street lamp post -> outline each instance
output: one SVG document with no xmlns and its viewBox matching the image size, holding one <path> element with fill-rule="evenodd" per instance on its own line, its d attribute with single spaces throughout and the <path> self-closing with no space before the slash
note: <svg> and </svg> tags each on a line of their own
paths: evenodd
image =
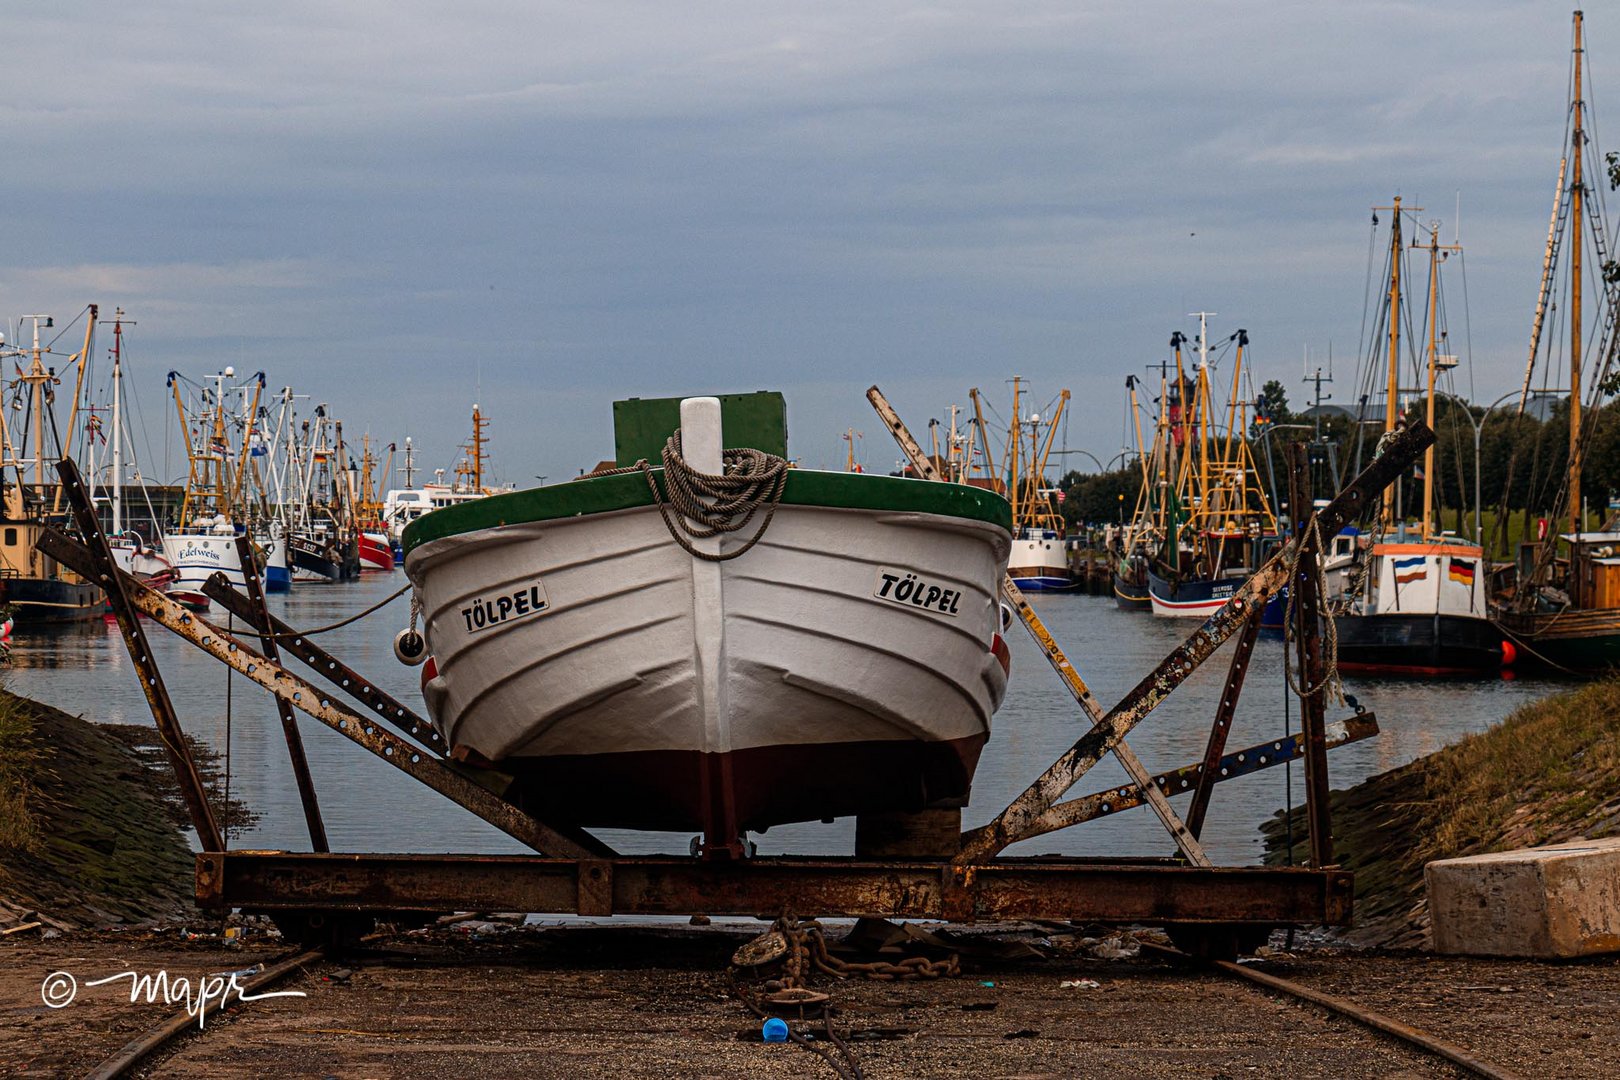
<svg viewBox="0 0 1620 1080">
<path fill-rule="evenodd" d="M 1481 445 L 1482 433 L 1485 420 L 1499 405 L 1520 392 L 1509 391 L 1484 408 L 1481 418 L 1476 422 L 1473 417 L 1469 403 L 1454 394 L 1436 389 L 1434 393 L 1438 396 L 1444 397 L 1461 406 L 1464 416 L 1468 418 L 1473 429 L 1474 439 L 1474 498 L 1475 542 L 1483 548 L 1483 542 L 1481 518 Z"/>
</svg>

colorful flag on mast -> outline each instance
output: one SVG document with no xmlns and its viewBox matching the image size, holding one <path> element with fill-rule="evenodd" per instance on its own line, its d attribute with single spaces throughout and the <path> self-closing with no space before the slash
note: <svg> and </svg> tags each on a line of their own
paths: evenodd
<svg viewBox="0 0 1620 1080">
<path fill-rule="evenodd" d="M 1472 587 L 1474 582 L 1476 561 L 1453 558 L 1449 561 L 1448 576 L 1450 580 Z"/>
<path fill-rule="evenodd" d="M 1426 556 L 1421 555 L 1402 559 L 1394 560 L 1395 581 L 1398 585 L 1426 579 L 1428 572 L 1428 561 Z"/>
</svg>

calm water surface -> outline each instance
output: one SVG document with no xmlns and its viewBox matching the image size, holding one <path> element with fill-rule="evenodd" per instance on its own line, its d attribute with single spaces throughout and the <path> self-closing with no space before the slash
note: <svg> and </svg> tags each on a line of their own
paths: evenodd
<svg viewBox="0 0 1620 1080">
<path fill-rule="evenodd" d="M 307 850 L 307 839 L 275 709 L 265 694 L 205 655 L 153 623 L 148 636 L 184 727 L 230 757 L 232 792 L 261 814 L 257 825 L 230 838 L 233 847 Z M 310 719 L 299 717 L 333 850 L 413 852 L 519 852 L 524 847 Z M 1379 717 L 1379 737 L 1332 751 L 1329 760 L 1333 787 L 1348 786 L 1494 724 L 1519 705 L 1563 688 L 1559 682 L 1524 678 L 1461 682 L 1414 682 L 1350 678 L 1346 689 Z M 1012 632 L 1013 678 L 979 768 L 966 825 L 988 821 L 1077 738 L 1083 728 L 1079 709 L 1024 632 Z M 94 721 L 151 724 L 150 715 L 115 625 L 96 622 L 84 627 L 16 636 L 9 688 Z M 1197 625 L 1118 611 L 1111 598 L 1043 596 L 1034 599 L 1039 612 L 1106 707 L 1118 700 Z M 1228 645 L 1142 723 L 1128 741 L 1150 770 L 1161 771 L 1200 759 L 1229 657 Z M 1217 863 L 1239 865 L 1259 862 L 1258 825 L 1286 803 L 1285 773 L 1292 771 L 1294 799 L 1302 791 L 1302 767 L 1296 763 L 1217 786 L 1203 836 Z M 325 647 L 420 712 L 419 669 L 402 667 L 392 656 L 391 639 L 409 617 L 404 598 L 360 622 L 323 636 Z M 1166 855 L 1174 846 L 1145 806 L 1020 845 L 1015 853 Z M 1263 639 L 1258 645 L 1229 744 L 1232 750 L 1275 738 L 1285 732 L 1281 641 Z M 397 571 L 346 584 L 300 586 L 290 595 L 270 597 L 272 608 L 294 627 L 321 626 L 357 612 L 396 590 L 406 579 Z M 763 853 L 849 853 L 854 823 L 839 822 L 777 827 L 756 838 Z M 625 852 L 686 851 L 690 835 L 604 832 L 603 837 Z M 1072 795 L 1095 791 L 1126 779 L 1111 757 L 1078 783 Z"/>
</svg>

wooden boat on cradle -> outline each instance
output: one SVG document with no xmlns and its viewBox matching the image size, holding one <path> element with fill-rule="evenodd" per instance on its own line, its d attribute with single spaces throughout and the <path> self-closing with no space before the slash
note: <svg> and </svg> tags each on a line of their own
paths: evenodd
<svg viewBox="0 0 1620 1080">
<path fill-rule="evenodd" d="M 455 757 L 515 776 L 508 798 L 547 819 L 587 826 L 703 830 L 711 841 L 784 822 L 963 805 L 1008 676 L 997 592 L 1010 547 L 1010 507 L 1001 496 L 977 487 L 855 473 L 785 470 L 776 506 L 757 504 L 717 536 L 691 537 L 673 507 L 665 468 L 612 473 L 483 499 L 426 514 L 405 530 L 406 569 L 421 602 L 431 659 L 422 677 L 427 708 Z M 616 403 L 620 466 L 650 457 L 679 424 L 677 470 L 721 473 L 721 401 L 701 398 Z M 725 398 L 727 442 L 785 455 L 785 409 L 779 394 Z"/>
</svg>

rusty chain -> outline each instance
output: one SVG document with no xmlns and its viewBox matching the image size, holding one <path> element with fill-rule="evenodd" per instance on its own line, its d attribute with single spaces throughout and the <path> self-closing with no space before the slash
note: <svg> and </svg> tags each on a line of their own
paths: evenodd
<svg viewBox="0 0 1620 1080">
<path fill-rule="evenodd" d="M 954 952 L 944 959 L 934 960 L 921 956 L 910 957 L 897 962 L 881 961 L 860 962 L 844 961 L 828 952 L 824 932 L 816 920 L 800 921 L 788 914 L 774 922 L 771 932 L 781 935 L 787 944 L 787 953 L 783 961 L 783 975 L 771 981 L 779 985 L 770 989 L 792 989 L 804 987 L 813 969 L 840 979 L 858 976 L 880 981 L 905 980 L 954 976 L 960 973 L 960 957 Z"/>
</svg>

